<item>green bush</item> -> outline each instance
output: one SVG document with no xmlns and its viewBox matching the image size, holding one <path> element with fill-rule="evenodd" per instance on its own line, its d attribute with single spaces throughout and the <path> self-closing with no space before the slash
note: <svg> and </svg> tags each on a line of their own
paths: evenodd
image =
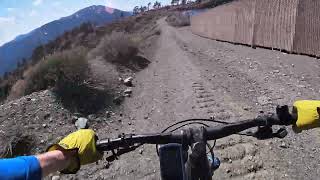
<svg viewBox="0 0 320 180">
<path fill-rule="evenodd" d="M 33 67 L 26 80 L 26 85 L 25 94 L 29 94 L 33 92 L 46 89 L 50 87 L 54 87 L 58 91 L 67 91 L 75 89 L 83 84 L 88 74 L 88 63 L 86 57 L 87 52 L 85 48 L 78 48 L 76 49 L 70 50 L 53 54 L 53 55 L 48 56 L 43 60 L 38 63 Z"/>
</svg>

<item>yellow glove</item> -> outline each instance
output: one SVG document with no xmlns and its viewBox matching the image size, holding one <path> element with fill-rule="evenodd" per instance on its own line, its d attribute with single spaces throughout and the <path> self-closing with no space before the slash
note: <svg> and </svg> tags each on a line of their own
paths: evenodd
<svg viewBox="0 0 320 180">
<path fill-rule="evenodd" d="M 309 129 L 317 127 L 320 127 L 319 112 L 320 114 L 318 107 L 320 107 L 320 101 L 310 100 L 299 100 L 301 101 L 296 101 L 293 106 L 294 106 L 294 108 L 293 113 L 297 113 L 297 119 L 296 123 L 293 127 L 293 130 L 296 132 L 300 132 L 303 130 Z"/>
<path fill-rule="evenodd" d="M 78 156 L 73 160 L 72 161 L 68 168 L 62 171 L 62 173 L 68 174 L 75 173 L 80 169 L 80 165 L 83 165 L 95 162 L 102 158 L 102 153 L 98 152 L 96 148 L 96 144 L 97 136 L 95 136 L 95 134 L 93 130 L 87 129 L 82 129 L 70 134 L 64 138 L 57 144 L 52 145 L 48 147 L 47 151 L 60 150 L 64 150 L 68 151 L 77 150 L 78 154 Z"/>
</svg>

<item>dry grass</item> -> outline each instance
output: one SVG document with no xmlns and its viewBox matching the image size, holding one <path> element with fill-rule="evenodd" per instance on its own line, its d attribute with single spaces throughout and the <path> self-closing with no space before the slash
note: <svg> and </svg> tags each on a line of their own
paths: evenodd
<svg viewBox="0 0 320 180">
<path fill-rule="evenodd" d="M 65 51 L 48 56 L 42 61 L 41 61 L 34 66 L 27 77 L 26 76 L 25 94 L 29 94 L 33 92 L 46 89 L 52 87 L 59 91 L 71 90 L 69 88 L 76 88 L 82 85 L 87 77 L 88 71 L 88 65 L 86 57 L 87 50 L 84 48 L 76 48 L 76 49 Z"/>
<path fill-rule="evenodd" d="M 142 39 L 139 37 L 134 35 L 121 32 L 114 32 L 109 35 L 107 35 L 102 39 L 97 47 L 93 50 L 91 54 L 96 57 L 98 56 L 102 57 L 108 62 L 115 64 L 126 65 L 130 60 L 132 58 L 138 54 L 139 52 L 139 43 Z"/>
<path fill-rule="evenodd" d="M 15 127 L 15 129 L 8 130 L 5 134 L 2 132 L 0 132 L 0 144 L 1 142 L 0 151 L 0 158 L 10 158 L 18 156 L 29 155 L 30 155 L 35 143 L 34 141 L 34 137 L 33 137 L 23 134 L 24 131 L 20 128 Z"/>
</svg>

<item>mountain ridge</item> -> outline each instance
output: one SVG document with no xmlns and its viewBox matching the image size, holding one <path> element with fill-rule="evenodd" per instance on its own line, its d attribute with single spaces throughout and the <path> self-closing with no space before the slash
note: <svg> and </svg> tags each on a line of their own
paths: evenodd
<svg viewBox="0 0 320 180">
<path fill-rule="evenodd" d="M 80 26 L 81 24 L 89 22 L 97 26 L 99 26 L 117 20 L 121 19 L 123 17 L 130 16 L 131 12 L 122 11 L 117 9 L 113 9 L 110 11 L 111 8 L 105 6 L 99 5 L 94 5 L 80 10 L 69 16 L 63 17 L 43 25 L 40 27 L 33 30 L 28 33 L 19 35 L 11 41 L 4 44 L 0 47 L 0 76 L 7 72 L 14 70 L 17 66 L 18 62 L 22 62 L 23 59 L 27 59 L 31 56 L 34 49 L 38 46 L 43 45 L 53 40 L 61 35 L 65 32 L 73 29 Z"/>
</svg>

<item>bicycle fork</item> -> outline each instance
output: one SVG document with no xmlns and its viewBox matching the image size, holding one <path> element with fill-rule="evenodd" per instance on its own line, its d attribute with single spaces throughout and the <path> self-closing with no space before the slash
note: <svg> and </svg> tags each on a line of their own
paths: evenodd
<svg viewBox="0 0 320 180">
<path fill-rule="evenodd" d="M 197 142 L 191 145 L 191 152 L 188 156 L 188 145 L 183 144 L 168 144 L 164 145 L 159 148 L 161 176 L 161 180 L 212 180 L 212 176 L 214 171 L 220 166 L 220 162 L 218 158 L 216 158 L 212 152 L 208 156 L 206 152 L 206 148 L 205 129 L 201 127 L 199 131 L 186 130 L 185 129 L 183 133 L 187 135 L 192 135 L 189 137 L 194 137 L 193 142 Z"/>
</svg>

